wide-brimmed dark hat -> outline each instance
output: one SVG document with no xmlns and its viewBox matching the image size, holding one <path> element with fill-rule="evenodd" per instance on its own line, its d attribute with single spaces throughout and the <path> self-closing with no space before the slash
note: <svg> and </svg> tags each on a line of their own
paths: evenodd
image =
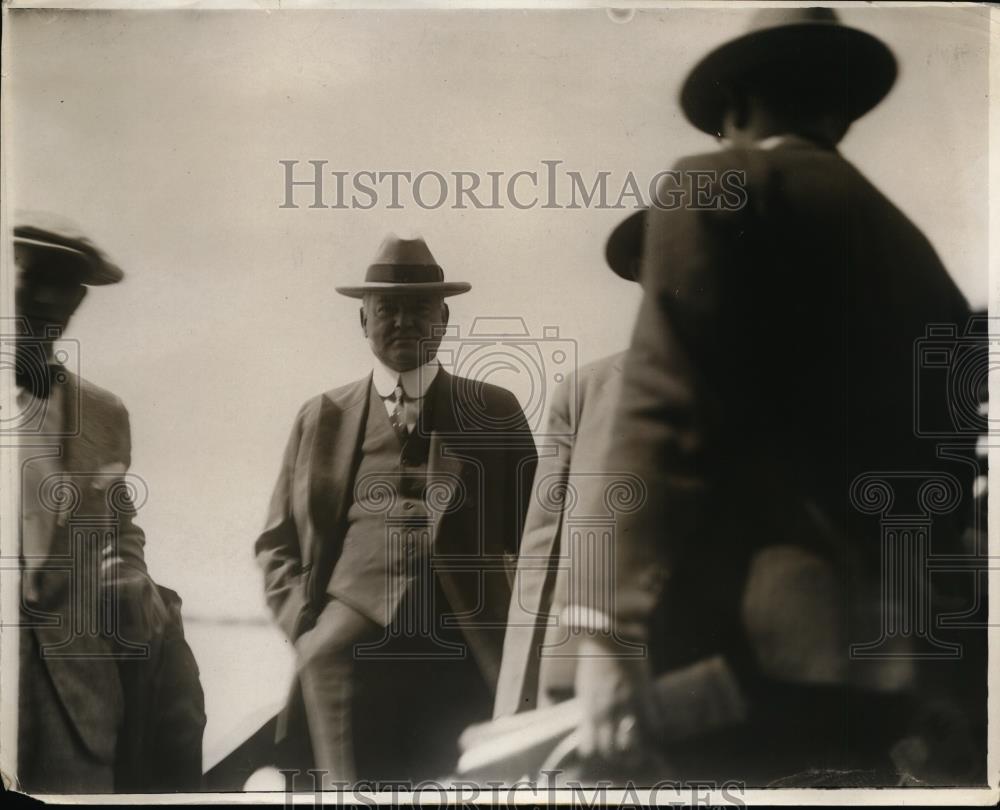
<svg viewBox="0 0 1000 810">
<path fill-rule="evenodd" d="M 889 48 L 874 36 L 841 23 L 833 10 L 828 8 L 779 7 L 761 9 L 753 16 L 747 33 L 720 46 L 703 58 L 690 72 L 681 90 L 680 104 L 688 120 L 700 130 L 720 137 L 728 87 L 756 71 L 771 68 L 799 80 L 822 72 L 836 77 L 839 98 L 844 98 L 851 121 L 859 118 L 879 103 L 891 89 L 897 74 L 896 60 Z"/>
<path fill-rule="evenodd" d="M 13 238 L 18 264 L 28 268 L 40 268 L 61 274 L 65 273 L 68 280 L 85 285 L 106 285 L 121 282 L 125 273 L 87 238 L 81 233 L 76 225 L 54 215 L 42 213 L 18 213 L 17 218 L 18 223 L 13 230 Z"/>
<path fill-rule="evenodd" d="M 422 238 L 403 239 L 391 234 L 386 237 L 366 272 L 363 284 L 354 286 L 336 286 L 336 291 L 348 297 L 361 298 L 367 294 L 419 294 L 452 296 L 467 292 L 472 286 L 465 282 L 445 282 L 443 271 Z"/>
<path fill-rule="evenodd" d="M 605 253 L 606 262 L 617 275 L 629 281 L 638 281 L 644 243 L 648 209 L 644 209 L 631 215 L 617 225 L 606 242 Z"/>
</svg>

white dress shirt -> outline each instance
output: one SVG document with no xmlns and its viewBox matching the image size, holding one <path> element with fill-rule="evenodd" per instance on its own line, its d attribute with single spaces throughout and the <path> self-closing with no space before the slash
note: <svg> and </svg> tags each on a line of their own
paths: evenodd
<svg viewBox="0 0 1000 810">
<path fill-rule="evenodd" d="M 395 391 L 397 386 L 401 386 L 405 395 L 402 420 L 408 432 L 412 432 L 416 425 L 421 411 L 424 397 L 439 372 L 440 366 L 436 356 L 422 366 L 402 372 L 393 371 L 377 360 L 373 366 L 372 380 L 377 392 L 382 398 L 387 414 L 391 416 L 395 407 Z"/>
</svg>

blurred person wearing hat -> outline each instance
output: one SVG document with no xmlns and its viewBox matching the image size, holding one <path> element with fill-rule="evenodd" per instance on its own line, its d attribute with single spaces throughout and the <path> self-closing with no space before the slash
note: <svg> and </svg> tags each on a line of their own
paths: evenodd
<svg viewBox="0 0 1000 810">
<path fill-rule="evenodd" d="M 196 786 L 200 777 L 200 742 L 204 719 L 196 667 L 179 629 L 179 597 L 152 582 L 144 562 L 144 532 L 134 523 L 135 505 L 126 477 L 132 459 L 128 412 L 118 397 L 81 378 L 67 363 L 73 355 L 57 345 L 65 328 L 91 287 L 119 283 L 125 274 L 71 224 L 48 214 L 23 215 L 14 229 L 17 330 L 15 345 L 16 411 L 14 432 L 19 438 L 21 507 L 22 619 L 18 728 L 18 780 L 26 791 L 47 793 L 95 793 L 134 788 L 137 771 L 151 766 L 140 758 L 154 749 L 160 775 L 169 774 L 175 764 L 184 775 L 170 789 Z M 176 680 L 161 691 L 152 687 L 168 668 Z M 164 714 L 174 711 L 172 728 L 157 724 Z"/>
<path fill-rule="evenodd" d="M 535 480 L 535 493 L 528 510 L 518 560 L 494 711 L 496 719 L 548 705 L 571 692 L 574 661 L 567 625 L 558 620 L 570 597 L 570 579 L 576 581 L 591 561 L 583 546 L 570 543 L 568 518 L 573 504 L 594 501 L 600 503 L 607 489 L 617 481 L 604 473 L 603 458 L 612 440 L 611 423 L 620 387 L 625 353 L 621 352 L 585 364 L 554 389 L 544 436 L 546 451 L 541 453 Z M 637 281 L 646 211 L 638 211 L 618 224 L 606 242 L 605 259 L 611 270 L 628 283 Z"/>
<path fill-rule="evenodd" d="M 582 754 L 604 763 L 619 761 L 638 746 L 658 751 L 674 777 L 740 780 L 748 784 L 895 784 L 907 779 L 968 782 L 984 772 L 973 746 L 965 745 L 950 771 L 939 768 L 947 743 L 926 718 L 940 665 L 920 663 L 928 638 L 891 636 L 882 656 L 853 656 L 851 646 L 876 641 L 893 605 L 880 599 L 882 540 L 877 522 L 850 499 L 852 482 L 874 469 L 969 477 L 969 467 L 938 459 L 936 442 L 914 431 L 914 347 L 932 323 L 966 324 L 970 308 L 923 234 L 836 149 L 849 126 L 887 95 L 896 77 L 895 57 L 882 41 L 841 23 L 831 9 L 783 7 L 757 11 L 747 34 L 717 48 L 693 67 L 679 98 L 690 123 L 725 142 L 718 152 L 681 159 L 676 171 L 743 171 L 747 204 L 734 210 L 650 209 L 640 275 L 644 296 L 634 331 L 604 468 L 639 475 L 650 493 L 642 507 L 621 517 L 615 528 L 615 610 L 587 610 L 587 594 L 601 591 L 599 579 L 569 615 L 593 635 L 582 646 L 575 687 L 585 713 L 578 730 Z M 954 550 L 967 516 L 964 504 L 934 521 L 935 551 Z M 653 677 L 672 672 L 690 674 L 672 700 L 652 699 Z M 648 646 L 643 659 L 618 656 L 623 642 Z M 926 755 L 913 773 L 901 752 L 916 748 Z M 919 406 L 941 407 L 943 396 Z M 964 722 L 952 712 L 953 730 Z"/>
<path fill-rule="evenodd" d="M 457 756 L 457 737 L 465 725 L 489 717 L 498 671 L 512 575 L 509 561 L 517 552 L 536 459 L 531 433 L 516 398 L 506 389 L 446 373 L 436 356 L 450 314 L 444 299 L 469 291 L 469 283 L 448 281 L 423 239 L 388 236 L 368 268 L 362 285 L 336 286 L 338 293 L 362 300 L 359 324 L 373 354 L 372 369 L 360 379 L 325 392 L 306 403 L 296 418 L 255 556 L 263 571 L 268 604 L 297 653 L 297 672 L 291 698 L 279 722 L 278 735 L 287 743 L 307 731 L 313 760 L 327 786 L 363 779 L 418 780 L 450 773 Z"/>
</svg>

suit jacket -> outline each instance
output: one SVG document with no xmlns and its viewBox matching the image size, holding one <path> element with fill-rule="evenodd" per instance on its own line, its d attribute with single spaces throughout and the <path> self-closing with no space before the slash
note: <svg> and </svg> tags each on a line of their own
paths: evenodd
<svg viewBox="0 0 1000 810">
<path fill-rule="evenodd" d="M 915 398 L 924 417 L 945 420 L 948 396 L 919 374 L 914 351 L 930 324 L 955 323 L 960 336 L 970 313 L 966 302 L 923 234 L 836 150 L 788 136 L 775 148 L 732 148 L 680 161 L 676 168 L 744 172 L 747 203 L 737 210 L 651 209 L 641 269 L 644 295 L 625 365 L 623 387 L 606 468 L 635 472 L 644 479 L 650 494 L 641 508 L 623 516 L 617 527 L 615 624 L 620 637 L 649 641 L 651 655 L 659 668 L 673 668 L 721 651 L 747 671 L 768 671 L 770 662 L 740 646 L 746 610 L 740 603 L 750 560 L 760 548 L 783 544 L 804 545 L 834 563 L 842 598 L 831 604 L 831 619 L 850 629 L 845 611 L 856 602 L 864 581 L 877 581 L 881 540 L 877 522 L 851 502 L 851 485 L 860 474 L 873 471 L 942 471 L 947 463 L 936 457 L 936 439 L 921 436 L 914 426 Z M 947 551 L 956 534 L 935 523 L 935 550 Z M 799 518 L 806 503 L 829 530 L 813 531 Z M 850 643 L 870 641 L 851 628 Z M 791 598 L 780 608 L 795 613 Z"/>
<path fill-rule="evenodd" d="M 448 556 L 476 557 L 475 570 L 438 570 L 438 577 L 453 614 L 465 614 L 461 629 L 489 686 L 495 686 L 510 592 L 510 578 L 504 567 L 513 568 L 537 457 L 529 429 L 515 397 L 505 389 L 448 374 L 442 368 L 430 390 L 433 424 L 429 429 L 428 476 L 432 479 L 439 473 L 449 493 L 433 506 L 431 534 L 436 562 L 446 561 Z M 341 553 L 346 530 L 346 515 L 352 499 L 369 404 L 371 375 L 327 392 L 307 402 L 297 415 L 269 508 L 266 525 L 255 546 L 257 560 L 264 573 L 266 599 L 280 626 L 292 642 L 312 626 L 325 603 L 328 584 Z M 387 568 L 387 576 L 405 577 Z"/>
<path fill-rule="evenodd" d="M 535 479 L 534 495 L 527 514 L 510 608 L 494 712 L 495 718 L 535 708 L 539 700 L 540 648 L 550 627 L 567 603 L 568 592 L 564 513 L 566 501 L 554 502 L 549 494 L 571 485 L 577 495 L 574 502 L 591 487 L 603 485 L 603 459 L 611 444 L 610 424 L 620 387 L 624 352 L 592 362 L 578 370 L 554 390 L 545 437 L 539 449 L 540 460 Z"/>
<path fill-rule="evenodd" d="M 129 493 L 117 486 L 131 463 L 129 415 L 118 397 L 59 367 L 53 378 L 61 390 L 64 430 L 59 442 L 61 479 L 63 499 L 53 494 L 55 519 L 43 525 L 35 521 L 22 527 L 24 531 L 43 530 L 53 532 L 48 563 L 64 569 L 49 568 L 42 572 L 38 603 L 27 607 L 25 617 L 45 654 L 43 660 L 67 713 L 75 725 L 86 748 L 102 762 L 112 763 L 125 708 L 110 639 L 98 632 L 71 633 L 75 621 L 99 615 L 97 603 L 83 605 L 84 617 L 73 611 L 71 582 L 97 582 L 101 548 L 75 558 L 73 571 L 65 569 L 71 559 L 71 537 L 75 527 L 97 526 L 101 533 L 100 546 L 105 546 L 117 534 L 117 553 L 126 564 L 146 574 L 143 531 L 132 521 L 136 512 Z M 37 711 L 60 711 L 59 707 L 38 706 Z M 88 573 L 79 569 L 80 564 L 94 568 Z"/>
</svg>

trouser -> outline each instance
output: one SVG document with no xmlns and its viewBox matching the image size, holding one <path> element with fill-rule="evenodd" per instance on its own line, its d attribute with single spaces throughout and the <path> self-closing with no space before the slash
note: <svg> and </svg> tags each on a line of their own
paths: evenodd
<svg viewBox="0 0 1000 810">
<path fill-rule="evenodd" d="M 457 737 L 466 726 L 490 718 L 493 691 L 487 687 L 457 627 L 442 627 L 439 614 L 434 637 L 399 633 L 375 623 L 340 600 L 331 598 L 313 626 L 296 641 L 298 675 L 316 768 L 323 772 L 324 785 L 329 788 L 363 781 L 410 782 L 443 777 L 453 769 L 457 758 Z"/>
<path fill-rule="evenodd" d="M 33 794 L 81 794 L 114 792 L 114 765 L 99 760 L 88 749 L 68 713 L 41 656 L 37 637 L 31 629 L 22 629 L 20 633 L 20 667 L 18 706 L 18 780 L 23 790 Z"/>
<path fill-rule="evenodd" d="M 298 674 L 316 766 L 331 783 L 357 781 L 354 758 L 352 720 L 354 676 L 354 651 L 356 646 L 378 637 L 379 626 L 341 601 L 331 599 L 319 616 L 314 627 L 302 635 L 296 642 Z"/>
</svg>

